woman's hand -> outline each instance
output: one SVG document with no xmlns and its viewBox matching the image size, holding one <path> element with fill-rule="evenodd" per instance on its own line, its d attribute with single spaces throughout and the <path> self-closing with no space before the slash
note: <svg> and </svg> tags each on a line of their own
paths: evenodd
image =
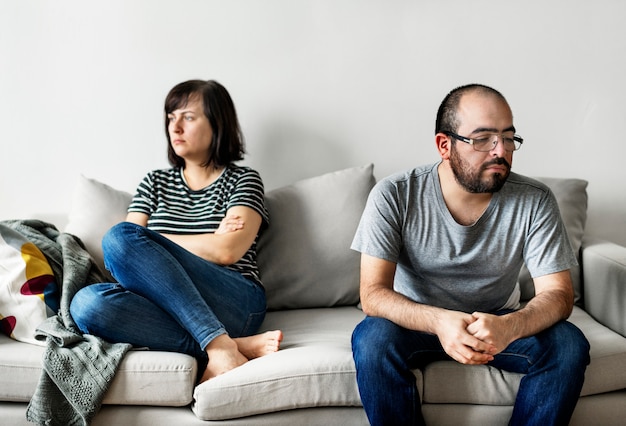
<svg viewBox="0 0 626 426">
<path fill-rule="evenodd" d="M 235 232 L 244 228 L 244 221 L 241 216 L 233 214 L 225 216 L 220 223 L 219 227 L 214 233 L 218 235 L 222 234 L 226 234 L 230 232 Z"/>
<path fill-rule="evenodd" d="M 241 259 L 254 242 L 259 231 L 262 221 L 261 215 L 250 207 L 240 206 L 234 206 L 228 211 L 215 232 L 200 234 L 162 234 L 167 238 L 200 257 L 220 265 L 229 265 Z"/>
</svg>

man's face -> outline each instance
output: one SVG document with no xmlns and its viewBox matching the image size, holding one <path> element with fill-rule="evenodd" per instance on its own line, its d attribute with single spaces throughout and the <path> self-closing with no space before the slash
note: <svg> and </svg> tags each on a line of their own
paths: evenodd
<svg viewBox="0 0 626 426">
<path fill-rule="evenodd" d="M 477 152 L 471 145 L 457 140 L 450 148 L 450 165 L 457 181 L 466 191 L 473 193 L 492 193 L 500 190 L 509 176 L 512 163 L 512 153 L 505 150 L 500 138 L 498 138 L 498 142 L 494 148 L 487 152 Z M 472 138 L 489 133 L 501 133 L 514 130 L 511 110 L 505 102 L 494 96 L 471 92 L 461 97 L 457 114 L 460 124 L 457 131 L 459 135 Z"/>
</svg>

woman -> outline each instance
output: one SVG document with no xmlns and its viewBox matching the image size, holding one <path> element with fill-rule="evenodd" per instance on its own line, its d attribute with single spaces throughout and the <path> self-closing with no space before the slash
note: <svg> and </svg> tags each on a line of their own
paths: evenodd
<svg viewBox="0 0 626 426">
<path fill-rule="evenodd" d="M 203 372 L 200 381 L 204 381 L 235 368 L 253 358 L 278 351 L 283 332 L 277 330 L 255 335 L 265 316 L 266 301 L 256 262 L 256 243 L 260 229 L 268 223 L 268 213 L 264 206 L 263 183 L 258 173 L 250 168 L 237 166 L 234 162 L 243 159 L 244 145 L 234 105 L 226 89 L 215 81 L 192 80 L 176 85 L 165 100 L 165 125 L 168 142 L 168 157 L 172 168 L 149 172 L 140 184 L 129 208 L 126 221 L 114 226 L 103 238 L 105 265 L 118 282 L 91 285 L 79 291 L 72 301 L 69 311 L 83 332 L 99 336 L 111 342 L 124 342 L 149 349 L 187 353 L 197 358 Z"/>
</svg>

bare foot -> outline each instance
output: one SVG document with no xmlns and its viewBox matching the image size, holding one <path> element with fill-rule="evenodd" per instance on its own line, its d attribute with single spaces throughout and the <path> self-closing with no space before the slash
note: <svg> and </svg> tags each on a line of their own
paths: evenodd
<svg viewBox="0 0 626 426">
<path fill-rule="evenodd" d="M 205 349 L 208 355 L 208 364 L 202 377 L 200 383 L 225 373 L 249 361 L 238 349 L 237 343 L 227 335 L 223 334 L 215 338 Z"/>
<path fill-rule="evenodd" d="M 276 352 L 280 349 L 280 344 L 283 339 L 283 334 L 281 330 L 274 330 L 250 336 L 233 339 L 236 343 L 240 352 L 249 359 L 253 359 L 272 353 Z"/>
</svg>

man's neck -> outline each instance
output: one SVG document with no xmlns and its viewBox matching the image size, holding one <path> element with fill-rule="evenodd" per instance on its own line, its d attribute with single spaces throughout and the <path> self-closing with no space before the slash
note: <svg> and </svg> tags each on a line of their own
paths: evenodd
<svg viewBox="0 0 626 426">
<path fill-rule="evenodd" d="M 487 208 L 493 195 L 490 193 L 471 193 L 458 183 L 448 163 L 444 161 L 438 167 L 438 173 L 444 201 L 450 213 L 457 223 L 466 226 L 472 225 L 480 218 Z"/>
</svg>

